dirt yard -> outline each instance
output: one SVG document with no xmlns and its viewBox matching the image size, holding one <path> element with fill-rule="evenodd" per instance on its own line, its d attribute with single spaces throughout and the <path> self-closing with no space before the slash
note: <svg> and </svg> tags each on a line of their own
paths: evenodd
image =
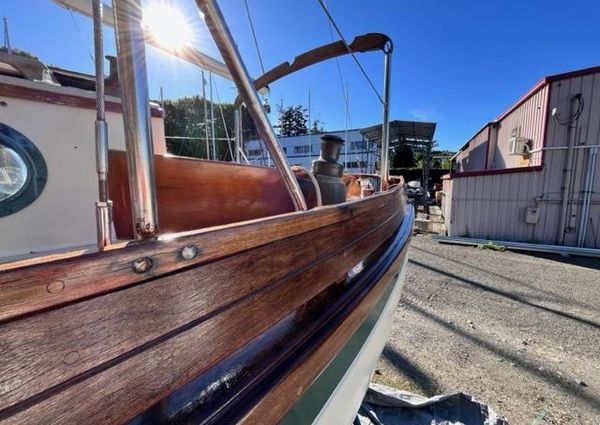
<svg viewBox="0 0 600 425">
<path fill-rule="evenodd" d="M 418 235 L 413 238 L 403 294 L 395 316 L 394 326 L 379 363 L 374 380 L 379 383 L 427 395 L 461 391 L 472 395 L 506 417 L 511 424 L 600 424 L 600 260 L 537 256 L 475 248 L 440 244 L 427 235 Z"/>
</svg>

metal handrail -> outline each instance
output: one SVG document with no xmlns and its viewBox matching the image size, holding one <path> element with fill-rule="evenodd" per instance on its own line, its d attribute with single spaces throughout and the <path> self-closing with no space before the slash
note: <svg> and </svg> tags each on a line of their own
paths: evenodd
<svg viewBox="0 0 600 425">
<path fill-rule="evenodd" d="M 254 90 L 259 90 L 280 79 L 293 73 L 321 62 L 341 56 L 358 52 L 368 52 L 379 50 L 384 52 L 384 80 L 383 103 L 382 138 L 380 157 L 381 155 L 381 166 L 380 173 L 383 179 L 387 180 L 389 176 L 389 115 L 391 72 L 391 58 L 393 51 L 393 44 L 390 38 L 384 34 L 376 33 L 369 33 L 357 37 L 349 44 L 338 41 L 318 47 L 295 57 L 291 64 L 287 61 L 271 69 L 253 81 Z M 240 108 L 243 99 L 240 93 L 234 102 L 234 108 Z"/>
<path fill-rule="evenodd" d="M 264 110 L 258 94 L 255 89 L 251 78 L 243 62 L 217 3 L 213 0 L 195 0 L 203 14 L 206 24 L 237 87 L 255 124 L 258 133 L 265 143 L 291 197 L 296 210 L 307 210 L 307 205 L 299 185 L 283 151 L 279 145 L 274 131 Z"/>
<path fill-rule="evenodd" d="M 131 201 L 135 236 L 139 240 L 153 238 L 158 232 L 158 218 L 154 172 L 152 134 L 145 52 L 144 34 L 142 26 L 142 15 L 141 0 L 115 0 L 113 4 L 119 77 L 121 85 L 123 114 Z"/>
<path fill-rule="evenodd" d="M 391 40 L 384 50 L 385 55 L 384 58 L 384 84 L 383 107 L 382 133 L 381 156 L 381 169 L 380 171 L 382 179 L 382 187 L 384 187 L 384 183 L 388 181 L 389 173 L 389 116 L 390 94 L 391 72 L 391 57 L 393 49 L 393 46 Z"/>
</svg>

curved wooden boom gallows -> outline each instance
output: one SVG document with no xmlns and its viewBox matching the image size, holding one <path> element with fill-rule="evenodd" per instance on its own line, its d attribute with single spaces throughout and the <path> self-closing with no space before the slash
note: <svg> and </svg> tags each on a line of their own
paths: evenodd
<svg viewBox="0 0 600 425">
<path fill-rule="evenodd" d="M 273 68 L 254 80 L 254 86 L 257 91 L 280 79 L 297 71 L 321 62 L 348 54 L 358 52 L 362 53 L 379 50 L 386 52 L 391 52 L 391 46 L 391 40 L 387 35 L 380 33 L 368 33 L 354 38 L 352 42 L 348 45 L 349 49 L 345 46 L 344 41 L 338 41 L 315 48 L 295 57 L 292 63 L 286 62 L 280 64 Z M 243 102 L 241 96 L 238 96 L 235 101 L 234 106 L 239 107 Z"/>
</svg>

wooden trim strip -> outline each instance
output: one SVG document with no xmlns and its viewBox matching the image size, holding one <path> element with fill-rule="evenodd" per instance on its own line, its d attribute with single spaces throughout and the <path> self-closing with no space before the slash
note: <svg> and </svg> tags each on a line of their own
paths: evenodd
<svg viewBox="0 0 600 425">
<path fill-rule="evenodd" d="M 208 317 L 278 280 L 309 266 L 330 253 L 365 237 L 380 223 L 384 223 L 396 212 L 391 208 L 380 208 L 367 214 L 293 237 L 281 240 L 217 261 L 121 291 L 8 323 L 0 327 L 0 340 L 12 342 L 6 347 L 7 353 L 15 353 L 13 358 L 0 364 L 0 376 L 5 377 L 0 395 L 0 410 L 116 358 L 124 353 L 138 348 L 193 321 Z M 73 356 L 77 352 L 77 361 L 65 361 Z M 65 349 L 55 349 L 58 340 Z"/>
<path fill-rule="evenodd" d="M 392 217 L 349 246 L 342 247 L 317 261 L 313 266 L 278 281 L 207 320 L 192 322 L 155 344 L 133 352 L 128 356 L 110 364 L 107 368 L 91 371 L 15 406 L 0 412 L 0 418 L 9 423 L 51 423 L 55 424 L 78 423 L 121 423 L 130 419 L 203 372 L 230 353 L 237 350 L 308 301 L 330 285 L 344 278 L 348 270 L 378 247 L 399 224 L 402 217 L 397 211 Z M 155 317 L 154 311 L 147 311 L 149 319 Z M 130 328 L 131 333 L 139 332 L 139 328 Z M 211 344 L 200 344 L 202 340 Z M 82 330 L 88 325 L 82 323 Z"/>
<path fill-rule="evenodd" d="M 101 294 L 144 282 L 162 275 L 193 267 L 269 243 L 275 240 L 290 237 L 358 216 L 377 208 L 396 207 L 400 204 L 400 192 L 396 190 L 353 202 L 320 208 L 306 212 L 297 212 L 230 225 L 177 235 L 170 239 L 130 245 L 126 248 L 109 252 L 92 254 L 51 263 L 45 263 L 24 268 L 0 272 L 0 322 Z M 148 257 L 152 263 L 150 270 L 144 273 L 135 273 L 132 268 L 134 261 Z M 195 246 L 200 254 L 189 260 L 183 259 L 181 253 L 184 247 Z"/>
<path fill-rule="evenodd" d="M 15 98 L 31 101 L 58 105 L 86 109 L 96 109 L 96 103 L 95 98 L 63 93 L 59 93 L 52 91 L 6 83 L 0 83 L 0 96 Z M 122 106 L 119 102 L 106 101 L 105 106 L 107 112 L 122 113 Z M 166 112 L 161 108 L 150 104 L 151 116 L 154 117 L 164 118 Z"/>
</svg>

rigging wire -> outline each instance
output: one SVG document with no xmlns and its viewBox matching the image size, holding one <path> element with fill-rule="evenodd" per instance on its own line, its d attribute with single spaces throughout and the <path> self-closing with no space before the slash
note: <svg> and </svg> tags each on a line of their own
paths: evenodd
<svg viewBox="0 0 600 425">
<path fill-rule="evenodd" d="M 224 127 L 225 134 L 227 141 L 228 146 L 228 150 L 232 158 L 234 157 L 233 152 L 231 146 L 231 141 L 229 136 L 229 132 L 227 126 L 224 115 L 221 102 L 218 88 L 213 77 L 212 82 L 212 83 L 215 89 L 215 93 L 217 98 L 218 106 L 223 124 L 223 129 Z"/>
<path fill-rule="evenodd" d="M 248 0 L 244 0 L 245 7 L 247 16 L 252 34 L 254 42 L 262 72 L 262 74 L 265 74 L 265 68 L 263 63 L 262 56 L 260 51 L 259 46 L 252 19 L 248 3 Z"/>
<path fill-rule="evenodd" d="M 256 34 L 254 26 L 249 7 L 248 0 L 244 0 L 244 3 L 247 16 L 254 42 L 258 58 L 261 69 L 263 75 L 266 73 Z M 265 144 L 263 147 L 263 142 L 259 137 L 259 145 L 262 151 L 268 154 L 268 150 Z M 263 101 L 268 102 L 267 97 L 268 96 L 262 95 Z M 269 161 L 268 159 L 265 161 L 268 166 Z"/>
<path fill-rule="evenodd" d="M 83 34 L 80 27 L 76 20 L 72 10 L 68 7 L 67 9 L 75 26 L 81 41 L 87 51 L 90 58 L 95 65 L 95 60 L 90 48 L 89 47 L 85 41 Z"/>
<path fill-rule="evenodd" d="M 384 104 L 383 98 L 379 93 L 374 84 L 368 75 L 358 59 L 354 53 L 350 48 L 341 31 L 326 6 L 323 0 L 317 0 L 327 17 L 330 23 L 334 28 L 351 56 L 357 65 L 363 75 L 373 90 L 380 102 Z"/>
<path fill-rule="evenodd" d="M 352 129 L 352 123 L 350 115 L 349 100 L 347 95 L 340 65 L 339 61 L 339 57 L 336 57 L 335 60 L 340 81 L 343 96 L 346 109 L 346 117 L 348 120 L 350 126 Z M 330 21 L 329 23 L 330 33 L 332 41 L 334 41 L 333 27 Z"/>
</svg>

